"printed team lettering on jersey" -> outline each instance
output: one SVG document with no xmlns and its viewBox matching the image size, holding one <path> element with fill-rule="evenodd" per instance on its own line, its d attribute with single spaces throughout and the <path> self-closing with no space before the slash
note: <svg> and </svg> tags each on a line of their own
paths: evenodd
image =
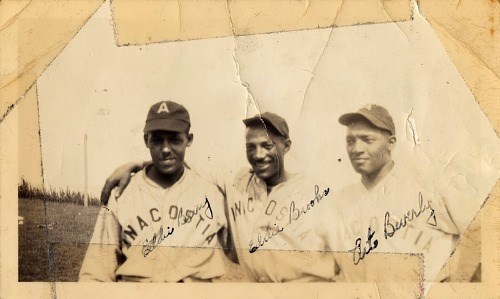
<svg viewBox="0 0 500 299">
<path fill-rule="evenodd" d="M 211 223 L 204 224 L 205 221 L 212 220 L 214 217 L 213 211 L 208 197 L 205 197 L 205 201 L 201 204 L 196 205 L 193 209 L 184 210 L 183 207 L 179 207 L 176 205 L 171 205 L 168 209 L 168 215 L 170 219 L 175 221 L 178 228 L 188 224 L 193 223 L 196 229 L 200 227 L 202 235 L 205 235 L 211 225 Z M 122 239 L 127 248 L 130 248 L 140 233 L 146 228 L 154 224 L 162 221 L 162 217 L 160 211 L 157 207 L 152 207 L 146 215 L 137 215 L 132 222 L 122 229 Z M 206 236 L 206 241 L 209 245 L 216 234 L 216 233 Z M 153 239 L 152 235 L 149 239 Z"/>
<path fill-rule="evenodd" d="M 277 201 L 270 199 L 263 211 L 265 215 L 270 216 L 278 221 L 282 221 L 288 215 L 288 224 L 290 224 L 294 221 L 299 219 L 301 215 L 306 214 L 313 206 L 321 201 L 323 197 L 328 195 L 331 189 L 327 188 L 320 193 L 319 187 L 315 184 L 314 189 L 315 194 L 313 199 L 300 199 L 298 200 L 289 198 L 281 203 L 279 205 Z M 247 197 L 246 203 L 240 200 L 236 201 L 230 209 L 234 221 L 236 221 L 237 217 L 242 215 L 246 215 L 246 213 L 253 213 L 255 210 L 255 200 L 251 197 Z"/>
<path fill-rule="evenodd" d="M 236 217 L 239 215 L 245 215 L 247 210 L 249 212 L 254 212 L 254 200 L 252 197 L 248 197 L 246 205 L 240 200 L 234 203 L 234 205 L 231 209 L 233 220 L 236 221 Z"/>
</svg>

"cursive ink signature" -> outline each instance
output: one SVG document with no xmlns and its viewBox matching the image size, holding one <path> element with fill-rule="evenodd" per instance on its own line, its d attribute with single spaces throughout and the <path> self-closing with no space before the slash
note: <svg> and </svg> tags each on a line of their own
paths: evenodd
<svg viewBox="0 0 500 299">
<path fill-rule="evenodd" d="M 426 223 L 432 226 L 437 226 L 435 212 L 428 200 L 425 205 L 422 193 L 419 191 L 418 198 L 419 205 L 418 212 L 414 209 L 409 210 L 404 214 L 402 218 L 394 223 L 391 222 L 391 215 L 389 211 L 386 211 L 384 218 L 384 238 L 387 239 L 394 236 L 397 231 L 407 226 L 412 221 L 418 218 L 421 214 L 427 210 L 431 211 Z M 379 243 L 377 239 L 374 238 L 375 232 L 371 230 L 371 227 L 368 227 L 368 237 L 366 243 L 367 247 L 362 248 L 362 238 L 357 238 L 355 242 L 355 247 L 349 251 L 353 253 L 353 263 L 356 265 L 370 253 L 373 249 L 377 248 Z"/>
<path fill-rule="evenodd" d="M 406 212 L 402 218 L 393 224 L 390 220 L 391 216 L 388 210 L 385 214 L 384 219 L 384 236 L 386 240 L 389 237 L 394 237 L 395 232 L 403 228 L 410 222 L 414 220 L 420 216 L 424 212 L 429 209 L 431 211 L 430 215 L 427 220 L 428 225 L 436 226 L 437 224 L 434 210 L 431 206 L 429 201 L 424 205 L 424 200 L 421 192 L 420 191 L 418 196 L 419 204 L 419 208 L 417 212 L 413 209 Z"/>
<path fill-rule="evenodd" d="M 177 217 L 178 225 L 179 226 L 189 223 L 190 223 L 193 218 L 193 217 L 197 215 L 199 211 L 206 207 L 205 214 L 205 216 L 209 219 L 213 219 L 213 211 L 211 207 L 210 203 L 207 197 L 205 197 L 205 201 L 201 204 L 197 205 L 193 210 L 187 210 L 184 216 L 183 209 L 181 208 L 179 209 Z"/>
<path fill-rule="evenodd" d="M 353 253 L 353 261 L 355 265 L 356 265 L 370 253 L 373 249 L 377 248 L 378 244 L 378 240 L 376 239 L 373 240 L 373 246 L 372 243 L 372 238 L 374 237 L 375 231 L 371 232 L 371 227 L 369 227 L 368 230 L 368 235 L 366 243 L 368 247 L 361 248 L 362 240 L 361 238 L 357 238 L 355 242 L 355 248 L 351 250 Z"/>
<path fill-rule="evenodd" d="M 301 208 L 297 208 L 294 201 L 290 201 L 290 208 L 289 219 L 288 224 L 298 220 L 302 215 L 307 213 L 312 208 L 317 204 L 319 204 L 322 199 L 329 194 L 331 188 L 327 188 L 321 192 L 320 192 L 318 184 L 314 186 L 315 193 L 315 197 L 311 200 L 308 201 L 306 205 Z M 259 231 L 257 238 L 257 243 L 253 239 L 249 243 L 249 252 L 252 253 L 256 251 L 273 237 L 285 229 L 275 224 L 277 226 L 273 229 L 270 228 L 269 224 L 264 235 Z"/>
<path fill-rule="evenodd" d="M 320 193 L 318 185 L 315 185 L 315 195 L 314 199 L 310 200 L 306 205 L 301 208 L 300 209 L 296 208 L 295 201 L 291 201 L 290 205 L 289 224 L 290 224 L 294 221 L 298 220 L 302 215 L 307 213 L 309 210 L 315 206 L 315 204 L 319 204 L 323 197 L 328 195 L 330 190 L 331 189 L 327 188 L 322 192 Z"/>
<path fill-rule="evenodd" d="M 250 248 L 249 252 L 252 253 L 256 251 L 273 237 L 279 233 L 280 232 L 284 230 L 284 228 L 279 226 L 275 224 L 273 225 L 277 226 L 272 229 L 271 226 L 267 226 L 266 231 L 264 236 L 263 237 L 260 231 L 259 232 L 257 238 L 257 245 L 254 245 L 254 241 L 252 239 L 249 243 Z"/>
<path fill-rule="evenodd" d="M 158 232 L 154 234 L 151 240 L 146 239 L 144 242 L 143 246 L 142 251 L 143 256 L 145 257 L 150 253 L 165 239 L 174 232 L 174 228 L 168 227 L 167 227 L 165 235 L 163 231 L 163 226 L 160 226 L 160 228 Z"/>
</svg>

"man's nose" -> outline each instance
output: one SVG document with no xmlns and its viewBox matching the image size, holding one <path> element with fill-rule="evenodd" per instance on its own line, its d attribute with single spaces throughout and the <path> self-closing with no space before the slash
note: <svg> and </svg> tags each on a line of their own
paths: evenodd
<svg viewBox="0 0 500 299">
<path fill-rule="evenodd" d="M 167 154 L 171 153 L 172 151 L 168 143 L 164 143 L 162 146 L 162 153 Z"/>
<path fill-rule="evenodd" d="M 353 145 L 352 146 L 352 150 L 350 150 L 354 153 L 362 153 L 364 152 L 364 148 L 363 144 L 359 140 L 355 140 Z"/>
<path fill-rule="evenodd" d="M 256 148 L 255 157 L 257 159 L 264 159 L 266 157 L 267 153 L 267 152 L 264 148 L 259 146 L 259 147 Z"/>
</svg>

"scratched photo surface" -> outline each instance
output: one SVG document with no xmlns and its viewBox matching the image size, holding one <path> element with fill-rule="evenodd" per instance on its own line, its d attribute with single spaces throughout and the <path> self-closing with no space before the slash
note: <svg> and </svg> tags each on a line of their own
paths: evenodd
<svg viewBox="0 0 500 299">
<path fill-rule="evenodd" d="M 25 282 L 65 281 L 206 282 L 378 282 L 406 284 L 417 293 L 427 292 L 431 282 L 481 282 L 480 236 L 463 256 L 455 254 L 453 264 L 443 268 L 497 181 L 500 167 L 498 137 L 428 22 L 419 14 L 400 22 L 136 45 L 116 46 L 109 2 L 101 6 L 37 80 L 25 97 L 24 108 L 38 113 L 41 153 L 19 153 L 19 193 L 18 280 Z M 113 193 L 104 207 L 99 198 L 106 179 L 120 166 L 128 163 L 139 164 L 130 182 L 118 199 Z M 149 118 L 170 120 L 185 112 L 189 113 L 190 129 L 168 134 L 144 133 Z M 163 182 L 155 174 L 162 169 L 183 169 L 173 183 Z M 39 163 L 44 171 L 35 169 L 22 160 Z M 33 120 L 20 118 L 19 124 L 28 126 Z M 157 144 L 168 143 L 168 150 Z"/>
</svg>

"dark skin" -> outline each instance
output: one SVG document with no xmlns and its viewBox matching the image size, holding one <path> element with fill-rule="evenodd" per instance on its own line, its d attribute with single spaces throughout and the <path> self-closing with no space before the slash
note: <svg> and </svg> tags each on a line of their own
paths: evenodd
<svg viewBox="0 0 500 299">
<path fill-rule="evenodd" d="M 249 126 L 246 130 L 245 136 L 247 152 L 247 158 L 257 176 L 265 181 L 269 192 L 273 186 L 285 181 L 287 179 L 284 167 L 284 155 L 288 152 L 291 147 L 291 140 L 287 138 L 265 129 L 261 126 Z M 118 187 L 114 196 L 119 197 L 130 181 L 131 177 L 130 174 L 135 173 L 143 169 L 145 165 L 151 162 L 144 163 L 130 163 L 123 165 L 116 169 L 106 181 L 101 193 L 101 204 L 106 205 L 113 188 Z"/>
<path fill-rule="evenodd" d="M 102 205 L 107 205 L 110 196 L 113 189 L 117 186 L 117 189 L 115 193 L 115 197 L 118 198 L 129 183 L 131 179 L 130 174 L 138 172 L 144 168 L 144 163 L 133 162 L 125 164 L 119 167 L 107 178 L 103 187 L 101 191 L 100 200 Z M 128 175 L 122 175 L 126 173 Z"/>
<path fill-rule="evenodd" d="M 144 135 L 144 141 L 150 152 L 152 158 L 153 166 L 148 168 L 146 173 L 149 178 L 164 188 L 168 188 L 178 181 L 184 172 L 184 158 L 186 148 L 190 146 L 193 140 L 193 135 L 186 132 L 162 131 L 151 131 Z"/>
<path fill-rule="evenodd" d="M 395 146 L 396 138 L 388 132 L 375 127 L 370 123 L 366 121 L 360 121 L 352 124 L 347 127 L 346 144 L 346 148 L 352 165 L 355 171 L 361 174 L 362 178 L 362 182 L 369 191 L 380 182 L 391 170 L 394 164 L 391 156 L 391 152 Z"/>
<path fill-rule="evenodd" d="M 247 159 L 256 175 L 261 179 L 265 181 L 267 186 L 272 188 L 286 180 L 286 174 L 284 168 L 284 156 L 289 150 L 291 146 L 291 142 L 289 138 L 286 138 L 270 131 L 262 126 L 248 126 L 245 134 Z"/>
<path fill-rule="evenodd" d="M 164 188 L 172 186 L 182 175 L 184 171 L 184 159 L 185 149 L 190 146 L 193 140 L 193 135 L 188 132 L 156 131 L 152 131 L 156 134 L 149 133 L 144 135 L 144 142 L 149 149 L 154 163 L 153 153 L 157 157 L 158 167 L 150 167 L 147 173 L 148 177 Z M 132 178 L 129 174 L 138 172 L 144 168 L 143 163 L 128 163 L 115 170 L 112 175 L 108 178 L 102 190 L 100 199 L 102 205 L 106 205 L 113 188 L 118 187 L 115 196 L 119 197 Z M 175 161 L 166 162 L 162 162 L 163 158 L 172 157 Z"/>
</svg>

